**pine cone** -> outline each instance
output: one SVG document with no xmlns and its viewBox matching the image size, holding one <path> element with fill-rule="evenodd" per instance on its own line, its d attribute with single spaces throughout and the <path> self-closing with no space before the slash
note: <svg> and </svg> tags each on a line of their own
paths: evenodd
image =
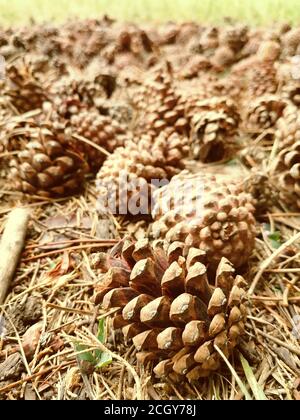
<svg viewBox="0 0 300 420">
<path fill-rule="evenodd" d="M 249 33 L 248 34 L 248 38 L 249 38 L 247 42 L 242 49 L 240 53 L 241 60 L 247 57 L 254 57 L 257 52 L 262 41 L 263 35 L 263 30 L 261 29 L 250 29 Z"/>
<path fill-rule="evenodd" d="M 277 121 L 282 115 L 286 104 L 279 96 L 273 95 L 266 95 L 257 98 L 250 102 L 247 106 L 247 110 L 245 120 L 246 125 L 247 129 L 259 134 L 266 130 L 274 127 Z"/>
<path fill-rule="evenodd" d="M 227 97 L 234 101 L 237 107 L 238 106 L 239 106 L 244 89 L 243 80 L 238 76 L 232 73 L 231 73 L 225 78 L 220 78 L 216 84 L 215 89 L 218 93 L 219 94 L 214 96 L 220 96 Z"/>
<path fill-rule="evenodd" d="M 290 56 L 294 56 L 297 52 L 297 50 L 300 44 L 300 28 L 298 27 L 293 29 L 292 29 L 286 33 L 284 35 L 282 38 L 283 50 L 285 54 L 286 55 Z"/>
<path fill-rule="evenodd" d="M 300 131 L 300 112 L 295 106 L 288 106 L 285 110 L 282 118 L 278 121 L 276 134 L 279 144 L 279 151 L 275 166 L 274 175 L 279 181 L 281 198 L 289 207 L 300 210 L 300 139 L 299 135 Z"/>
<path fill-rule="evenodd" d="M 280 83 L 281 89 L 280 93 L 284 99 L 298 107 L 300 106 L 300 60 L 298 55 L 284 61 L 279 67 L 278 70 L 278 78 Z"/>
<path fill-rule="evenodd" d="M 229 158 L 237 148 L 237 136 L 240 117 L 234 102 L 224 97 L 218 98 L 214 97 L 197 103 L 195 107 L 187 110 L 187 116 L 193 115 L 191 123 L 191 148 L 193 157 L 204 162 L 213 162 Z"/>
<path fill-rule="evenodd" d="M 105 161 L 97 176 L 97 186 L 100 200 L 112 200 L 115 205 L 111 210 L 114 213 L 118 213 L 122 209 L 121 214 L 128 213 L 135 214 L 128 207 L 130 199 L 135 200 L 143 194 L 147 195 L 146 202 L 146 207 L 151 196 L 151 191 L 153 187 L 152 181 L 156 180 L 158 181 L 170 179 L 174 175 L 184 168 L 184 159 L 188 153 L 187 141 L 176 134 L 169 136 L 162 132 L 154 141 L 150 136 L 142 136 L 138 142 L 128 141 L 124 147 L 119 148 L 110 156 Z"/>
<path fill-rule="evenodd" d="M 224 71 L 224 69 L 234 63 L 235 59 L 235 53 L 230 47 L 225 45 L 220 45 L 216 50 L 213 56 L 212 55 L 211 61 L 212 65 L 220 71 Z"/>
<path fill-rule="evenodd" d="M 127 102 L 123 100 L 118 100 L 104 99 L 97 102 L 97 109 L 100 113 L 102 115 L 111 117 L 113 120 L 123 127 L 129 128 L 131 126 L 133 119 L 133 110 L 131 106 Z"/>
<path fill-rule="evenodd" d="M 200 78 L 196 78 L 192 80 L 182 80 L 178 81 L 176 85 L 178 93 L 180 97 L 180 104 L 183 104 L 184 106 L 185 117 L 188 118 L 189 125 L 192 118 L 199 102 L 212 97 L 213 96 L 219 96 L 220 91 L 219 86 L 220 79 L 215 75 L 211 73 L 203 73 Z"/>
<path fill-rule="evenodd" d="M 176 132 L 183 134 L 187 132 L 188 128 L 188 122 L 184 116 L 184 106 L 180 100 L 180 95 L 174 90 L 171 69 L 167 71 L 163 71 L 159 70 L 146 79 L 139 92 L 136 92 L 134 102 L 138 111 L 137 129 L 139 133 L 155 136 L 165 130 L 169 134 Z"/>
<path fill-rule="evenodd" d="M 272 179 L 267 172 L 257 170 L 257 167 L 253 167 L 251 172 L 249 176 L 244 181 L 244 187 L 247 192 L 253 197 L 253 202 L 255 206 L 255 216 L 260 217 L 258 216 L 263 215 L 271 209 L 274 204 L 278 204 L 278 198 L 279 196 L 278 191 Z"/>
<path fill-rule="evenodd" d="M 89 140 L 109 153 L 112 153 L 116 148 L 124 145 L 125 141 L 125 134 L 126 132 L 125 127 L 112 120 L 110 117 L 101 115 L 96 111 L 81 111 L 80 113 L 71 117 L 70 126 L 66 131 L 66 133 L 79 135 Z M 78 150 L 87 157 L 88 162 L 92 170 L 99 170 L 107 155 L 97 149 L 91 145 L 84 142 L 78 142 Z"/>
<path fill-rule="evenodd" d="M 8 127 L 9 125 L 13 128 L 18 125 L 16 122 L 12 124 L 11 121 L 13 117 L 12 112 L 13 111 L 6 106 L 2 108 L 2 103 L 0 106 L 0 182 L 3 187 L 7 178 L 9 171 L 10 156 L 9 152 L 16 150 L 19 150 L 18 146 L 20 145 L 15 141 L 9 137 L 9 132 Z"/>
<path fill-rule="evenodd" d="M 87 163 L 84 158 L 76 149 L 76 143 L 72 143 L 63 141 L 47 128 L 33 124 L 26 127 L 21 131 L 17 130 L 10 132 L 11 141 L 18 141 L 24 144 L 17 156 L 10 162 L 11 170 L 11 178 L 15 186 L 15 188 L 26 193 L 49 197 L 64 196 L 79 190 L 82 186 L 84 181 L 84 177 L 89 168 Z"/>
<path fill-rule="evenodd" d="M 117 51 L 120 52 L 129 51 L 135 54 L 141 54 L 145 52 L 149 53 L 153 51 L 153 43 L 146 32 L 142 30 L 135 25 L 130 25 L 126 24 L 127 27 L 118 35 L 117 42 Z"/>
<path fill-rule="evenodd" d="M 238 53 L 244 46 L 247 43 L 248 39 L 248 27 L 244 25 L 238 25 L 234 26 L 231 26 L 224 29 L 226 30 L 221 31 L 219 38 L 220 45 L 225 45 L 229 47 L 234 53 Z"/>
<path fill-rule="evenodd" d="M 206 377 L 221 367 L 222 359 L 217 351 L 216 345 L 228 358 L 244 333 L 246 314 L 244 280 L 241 276 L 235 274 L 235 270 L 229 261 L 223 258 L 218 266 L 215 274 L 211 275 L 212 287 L 209 283 L 209 276 L 205 261 L 205 253 L 197 248 L 186 249 L 182 243 L 176 242 L 164 247 L 164 243 L 159 241 L 150 246 L 146 240 L 135 243 L 126 238 L 115 247 L 102 263 L 106 272 L 103 282 L 97 286 L 95 299 L 97 303 L 101 302 L 104 309 L 120 307 L 113 320 L 113 328 L 117 329 L 121 328 L 126 341 L 132 340 L 138 352 L 136 356 L 139 362 L 144 364 L 154 361 L 154 373 L 159 377 L 169 377 L 192 382 L 202 377 Z"/>
<path fill-rule="evenodd" d="M 258 49 L 257 54 L 258 58 L 264 62 L 267 61 L 271 62 L 275 62 L 279 57 L 281 52 L 281 47 L 279 43 L 273 40 L 266 40 L 261 43 Z"/>
<path fill-rule="evenodd" d="M 205 29 L 204 30 L 200 38 L 200 43 L 202 50 L 203 51 L 204 51 L 206 55 L 210 55 L 219 45 L 219 29 L 216 27 L 209 27 Z"/>
<path fill-rule="evenodd" d="M 178 74 L 179 78 L 184 79 L 190 79 L 197 78 L 197 82 L 199 79 L 200 74 L 201 76 L 201 82 L 204 75 L 209 76 L 213 76 L 208 72 L 212 69 L 212 64 L 210 59 L 201 54 L 192 54 L 188 59 L 181 67 Z M 203 87 L 205 90 L 205 83 L 203 83 Z"/>
<path fill-rule="evenodd" d="M 197 247 L 206 252 L 209 263 L 215 266 L 221 261 L 222 257 L 230 258 L 231 262 L 237 267 L 241 266 L 247 261 L 253 250 L 256 233 L 254 214 L 253 198 L 243 190 L 242 183 L 223 181 L 211 175 L 205 175 L 200 174 L 190 175 L 183 173 L 172 179 L 169 184 L 154 193 L 154 199 L 155 203 L 152 214 L 155 221 L 152 226 L 152 237 L 157 238 L 166 238 L 168 242 L 179 241 L 185 242 L 187 246 Z"/>
<path fill-rule="evenodd" d="M 291 80 L 289 83 L 285 84 L 282 88 L 282 95 L 283 99 L 285 99 L 290 102 L 297 107 L 300 107 L 300 81 L 298 80 Z M 300 78 L 300 73 L 299 76 Z"/>
<path fill-rule="evenodd" d="M 23 113 L 40 108 L 41 108 L 43 103 L 47 98 L 47 93 L 42 83 L 33 71 L 31 66 L 23 60 L 20 60 L 7 67 L 7 78 L 3 87 L 4 93 L 10 100 L 13 105 L 19 112 Z"/>
<path fill-rule="evenodd" d="M 273 61 L 265 60 L 261 60 L 263 61 L 258 61 L 251 66 L 246 75 L 247 98 L 254 98 L 268 94 L 272 94 L 276 93 L 278 86 L 277 73 Z"/>
<path fill-rule="evenodd" d="M 61 117 L 65 119 L 70 119 L 72 115 L 75 115 L 82 110 L 95 108 L 97 101 L 107 97 L 107 93 L 101 82 L 101 79 L 99 75 L 100 81 L 96 78 L 92 80 L 81 78 L 76 79 L 69 77 L 63 77 L 51 86 L 50 97 L 54 111 Z"/>
</svg>

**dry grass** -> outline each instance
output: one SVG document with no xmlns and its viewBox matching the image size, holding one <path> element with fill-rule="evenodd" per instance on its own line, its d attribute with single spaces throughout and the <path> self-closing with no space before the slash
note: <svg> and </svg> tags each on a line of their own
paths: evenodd
<svg viewBox="0 0 300 420">
<path fill-rule="evenodd" d="M 273 22 L 286 20 L 297 24 L 300 20 L 299 2 L 295 0 L 245 0 L 241 1 L 237 0 L 137 0 L 87 0 L 83 1 L 77 0 L 70 1 L 64 0 L 30 0 L 25 3 L 21 0 L 12 0 L 8 3 L 4 0 L 0 0 L 1 15 L 0 20 L 4 23 L 15 25 L 27 21 L 31 18 L 41 21 L 57 20 L 61 21 L 71 17 L 96 17 L 105 13 L 122 20 L 152 20 L 163 21 L 171 19 L 180 20 L 190 19 L 205 22 L 220 22 L 226 16 L 230 16 L 241 21 L 258 24 L 269 24 Z"/>
</svg>

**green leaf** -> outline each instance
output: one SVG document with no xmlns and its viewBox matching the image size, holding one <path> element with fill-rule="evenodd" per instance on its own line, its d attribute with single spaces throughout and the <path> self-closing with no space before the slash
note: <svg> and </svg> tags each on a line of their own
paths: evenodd
<svg viewBox="0 0 300 420">
<path fill-rule="evenodd" d="M 278 249 L 282 244 L 282 239 L 281 232 L 277 231 L 275 231 L 271 232 L 271 225 L 267 223 L 263 223 L 262 227 L 265 234 L 269 240 L 271 244 L 271 245 L 274 249 Z"/>
<path fill-rule="evenodd" d="M 111 355 L 107 352 L 101 352 L 100 359 L 99 357 L 98 361 L 95 367 L 100 369 L 112 363 L 112 359 Z"/>
<path fill-rule="evenodd" d="M 278 231 L 274 231 L 276 232 L 271 233 L 268 235 L 269 239 L 276 241 L 281 241 L 281 233 Z"/>
<path fill-rule="evenodd" d="M 96 356 L 96 368 L 101 368 L 108 365 L 108 364 L 112 363 L 112 358 L 110 354 L 111 353 L 100 351 L 102 350 L 96 350 L 95 354 Z M 105 341 L 105 322 L 104 318 L 103 318 L 99 320 L 97 338 L 99 342 L 104 343 Z"/>
<path fill-rule="evenodd" d="M 85 361 L 90 363 L 96 368 L 100 369 L 105 366 L 109 365 L 113 360 L 110 353 L 101 351 L 102 350 L 98 349 L 94 351 L 88 351 L 78 354 L 78 357 L 81 361 Z M 105 343 L 105 319 L 100 319 L 98 326 L 97 338 L 101 343 Z M 88 347 L 77 342 L 74 343 L 76 353 L 81 352 L 87 349 Z"/>
<path fill-rule="evenodd" d="M 88 352 L 85 352 L 78 354 L 78 358 L 83 361 L 86 361 L 94 365 L 97 363 L 97 362 L 92 352 L 90 351 L 86 351 Z M 77 343 L 75 343 L 75 351 L 77 352 L 81 352 L 88 348 L 87 347 L 87 346 Z"/>
<path fill-rule="evenodd" d="M 252 369 L 249 364 L 247 360 L 240 353 L 240 358 L 244 372 L 250 387 L 256 400 L 267 400 L 267 398 L 262 388 L 258 383 L 256 379 Z"/>
<path fill-rule="evenodd" d="M 104 318 L 103 318 L 99 320 L 98 328 L 98 332 L 97 337 L 100 342 L 103 343 L 105 342 L 105 322 Z"/>
<path fill-rule="evenodd" d="M 277 242 L 272 240 L 271 242 L 272 248 L 277 249 L 281 246 L 281 244 Z"/>
<path fill-rule="evenodd" d="M 278 249 L 282 244 L 282 242 L 281 233 L 277 231 L 274 232 L 269 234 L 268 237 L 271 243 L 273 248 Z"/>
</svg>

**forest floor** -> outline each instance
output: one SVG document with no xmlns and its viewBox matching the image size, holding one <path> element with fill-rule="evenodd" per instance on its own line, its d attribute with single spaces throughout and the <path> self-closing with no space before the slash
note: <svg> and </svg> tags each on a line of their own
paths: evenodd
<svg viewBox="0 0 300 420">
<path fill-rule="evenodd" d="M 90 173 L 80 194 L 59 198 L 47 198 L 34 194 L 30 195 L 17 191 L 10 183 L 7 162 L 19 157 L 21 144 L 26 146 L 26 112 L 17 109 L 15 85 L 9 84 L 10 72 L 4 84 L 1 106 L 1 129 L 10 131 L 11 122 L 25 115 L 24 126 L 4 137 L 0 157 L 1 161 L 0 174 L 0 231 L 1 235 L 12 208 L 21 207 L 30 209 L 30 219 L 25 246 L 15 275 L 4 303 L 0 308 L 0 399 L 112 399 L 208 399 L 225 400 L 253 399 L 300 400 L 300 284 L 300 213 L 292 212 L 281 199 L 270 206 L 257 220 L 257 233 L 254 250 L 242 273 L 247 281 L 247 317 L 245 338 L 236 352 L 227 359 L 221 369 L 207 378 L 192 383 L 158 379 L 154 376 L 151 362 L 143 367 L 136 362 L 134 344 L 126 345 L 119 333 L 112 330 L 112 319 L 115 309 L 105 311 L 93 301 L 95 284 L 101 280 L 93 265 L 94 253 L 107 251 L 128 233 L 138 239 L 148 235 L 150 220 L 132 220 L 123 216 L 103 216 L 97 209 L 97 190 L 94 178 Z M 249 42 L 254 40 L 244 57 L 240 51 L 248 45 L 246 40 L 230 64 L 221 69 L 213 61 L 218 46 L 211 47 L 210 36 L 215 34 L 215 28 L 203 28 L 194 24 L 166 26 L 159 32 L 155 24 L 148 32 L 156 38 L 158 47 L 145 43 L 145 31 L 134 25 L 124 27 L 106 19 L 98 22 L 80 21 L 81 29 L 73 38 L 77 22 L 51 31 L 45 35 L 43 25 L 29 27 L 15 37 L 14 30 L 6 33 L 8 41 L 3 50 L 8 54 L 7 63 L 23 66 L 22 58 L 39 58 L 33 62 L 39 69 L 41 54 L 47 57 L 48 72 L 41 71 L 35 82 L 44 82 L 45 90 L 61 80 L 52 80 L 53 75 L 66 80 L 59 72 L 65 71 L 59 60 L 65 64 L 71 80 L 75 69 L 84 80 L 86 67 L 95 60 L 101 70 L 103 62 L 117 79 L 116 94 L 131 92 L 122 83 L 137 85 L 140 89 L 155 65 L 166 58 L 174 64 L 174 93 L 190 86 L 201 96 L 210 80 L 212 90 L 228 79 L 242 61 L 257 57 L 259 48 L 253 52 L 253 46 L 264 42 L 264 33 L 249 31 Z M 255 2 L 246 16 L 240 9 L 246 2 L 222 1 L 222 9 L 218 11 L 217 2 L 200 2 L 189 0 L 191 7 L 180 13 L 186 1 L 177 0 L 176 13 L 169 13 L 166 2 L 150 1 L 139 11 L 132 11 L 126 0 L 126 8 L 116 11 L 116 2 L 112 1 L 105 11 L 131 19 L 179 17 L 183 19 L 198 18 L 191 10 L 199 11 L 199 19 L 214 16 L 217 22 L 228 3 L 228 13 L 237 8 L 232 16 L 262 24 L 278 15 L 281 20 L 296 20 L 300 12 L 295 1 L 279 2 L 271 1 Z M 200 163 L 190 159 L 186 164 L 195 171 L 217 173 L 235 179 L 239 176 L 246 177 L 263 169 L 267 173 L 278 150 L 278 142 L 274 140 L 276 120 L 270 130 L 260 129 L 259 133 L 239 131 L 239 141 L 247 146 L 244 155 L 240 154 L 221 163 Z M 33 16 L 40 20 L 49 18 L 46 2 L 31 1 L 24 14 L 18 1 L 11 1 L 9 10 L 0 2 L 2 19 L 7 23 L 21 22 L 23 17 Z M 104 10 L 95 2 L 79 2 L 87 8 L 82 10 L 78 2 L 59 1 L 52 2 L 53 16 L 62 19 L 61 10 L 84 16 L 89 16 L 88 5 L 94 3 L 99 6 L 99 14 Z M 289 63 L 289 50 L 284 52 L 285 32 L 280 28 L 277 33 L 284 57 L 274 59 L 276 68 Z M 84 48 L 92 23 L 96 28 L 96 37 L 88 52 Z M 243 112 L 257 97 L 245 102 L 244 97 L 237 99 L 237 110 Z M 278 83 L 275 100 L 281 103 L 281 87 Z M 22 142 L 5 141 L 19 135 Z M 34 125 L 38 129 L 41 120 L 35 115 Z M 106 99 L 113 109 L 114 96 Z M 228 94 L 235 101 L 235 90 L 231 89 Z M 274 28 L 265 30 L 267 35 L 273 35 Z M 35 72 L 25 72 L 27 78 L 33 77 Z M 277 10 L 273 3 L 286 6 Z M 159 2 L 162 9 L 159 13 L 155 7 Z M 206 70 L 212 77 L 205 80 Z M 239 96 L 246 91 L 241 86 Z M 199 62 L 192 61 L 196 54 Z M 32 99 L 30 94 L 25 105 Z M 270 60 L 262 63 L 269 66 Z M 41 105 L 40 113 L 45 112 Z"/>
</svg>

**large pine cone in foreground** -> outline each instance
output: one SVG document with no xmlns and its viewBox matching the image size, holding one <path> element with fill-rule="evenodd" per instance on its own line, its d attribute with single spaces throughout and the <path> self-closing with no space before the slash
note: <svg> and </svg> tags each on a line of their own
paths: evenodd
<svg viewBox="0 0 300 420">
<path fill-rule="evenodd" d="M 152 235 L 156 238 L 165 238 L 171 243 L 178 240 L 184 242 L 189 246 L 198 247 L 207 253 L 207 257 L 210 264 L 217 265 L 223 257 L 230 258 L 231 262 L 237 267 L 245 263 L 253 251 L 256 233 L 254 214 L 253 197 L 244 191 L 241 183 L 222 181 L 214 176 L 201 174 L 189 175 L 183 173 L 173 178 L 169 184 L 154 193 L 155 203 L 152 214 L 155 221 L 152 227 Z"/>
<path fill-rule="evenodd" d="M 156 241 L 152 246 L 145 240 L 134 243 L 126 238 L 115 247 L 107 257 L 103 254 L 102 267 L 107 271 L 102 282 L 96 287 L 96 303 L 102 302 L 103 309 L 119 307 L 120 311 L 114 316 L 113 325 L 115 329 L 121 328 L 126 341 L 132 340 L 138 352 L 137 359 L 143 364 L 153 360 L 155 365 L 154 372 L 159 377 L 170 376 L 174 379 L 182 379 L 186 377 L 190 382 L 205 377 L 221 367 L 221 357 L 217 351 L 216 346 L 228 357 L 244 332 L 246 309 L 243 303 L 245 295 L 243 288 L 244 281 L 242 277 L 235 274 L 235 270 L 229 261 L 223 258 L 211 278 L 213 285 L 209 284 L 205 252 L 195 248 L 186 249 L 183 243 L 175 242 L 168 247 L 163 241 Z"/>
<path fill-rule="evenodd" d="M 140 202 L 142 196 L 145 198 L 146 211 L 149 215 L 148 202 L 151 197 L 153 187 L 155 187 L 152 181 L 169 180 L 182 169 L 184 168 L 184 159 L 188 153 L 188 148 L 186 139 L 175 134 L 168 136 L 163 132 L 154 140 L 149 136 L 142 136 L 138 142 L 130 141 L 126 142 L 125 147 L 121 147 L 115 150 L 113 154 L 107 158 L 97 176 L 97 188 L 100 200 L 108 200 L 115 206 L 110 206 L 110 210 L 114 213 L 129 214 L 136 214 L 129 206 L 130 202 Z"/>
<path fill-rule="evenodd" d="M 281 198 L 291 209 L 300 209 L 300 112 L 295 106 L 288 106 L 285 110 L 282 118 L 278 121 L 276 134 L 279 144 L 279 151 L 276 162 L 274 173 L 275 178 L 278 178 Z"/>
<path fill-rule="evenodd" d="M 11 178 L 16 189 L 25 193 L 49 197 L 54 197 L 67 195 L 79 190 L 83 186 L 85 174 L 90 170 L 84 157 L 76 148 L 76 142 L 71 143 L 64 141 L 47 127 L 38 126 L 34 124 L 25 127 L 20 130 L 13 130 L 10 134 L 10 140 L 19 143 L 21 150 L 15 158 L 10 162 L 11 170 Z"/>
</svg>

